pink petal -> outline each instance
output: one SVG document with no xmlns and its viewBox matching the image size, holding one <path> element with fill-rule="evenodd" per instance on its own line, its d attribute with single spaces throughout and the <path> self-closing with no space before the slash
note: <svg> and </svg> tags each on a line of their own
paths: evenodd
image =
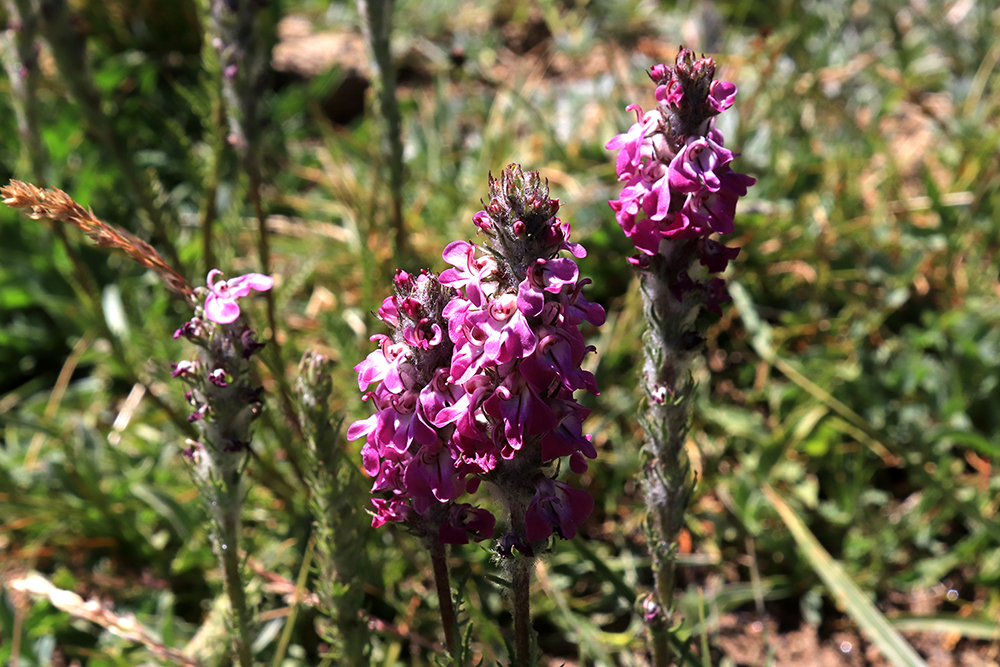
<svg viewBox="0 0 1000 667">
<path fill-rule="evenodd" d="M 208 274 L 206 279 L 206 283 L 209 289 L 213 289 L 215 284 L 214 276 L 222 276 L 223 272 L 217 269 L 212 269 Z"/>
<path fill-rule="evenodd" d="M 205 315 L 208 319 L 220 324 L 227 324 L 236 320 L 240 314 L 240 308 L 234 299 L 224 299 L 217 297 L 214 293 L 209 295 L 206 299 L 204 307 Z"/>
<path fill-rule="evenodd" d="M 258 291 L 266 291 L 272 288 L 274 281 L 270 276 L 258 273 L 250 273 L 229 280 L 228 283 L 232 296 L 237 297 L 243 297 L 248 295 L 251 289 Z"/>
</svg>

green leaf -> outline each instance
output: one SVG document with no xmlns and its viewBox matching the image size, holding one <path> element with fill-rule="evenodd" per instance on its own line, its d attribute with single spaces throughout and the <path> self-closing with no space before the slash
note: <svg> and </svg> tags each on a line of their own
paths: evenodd
<svg viewBox="0 0 1000 667">
<path fill-rule="evenodd" d="M 789 529 L 800 550 L 836 600 L 843 606 L 865 636 L 877 646 L 888 661 L 897 667 L 927 667 L 925 663 L 913 648 L 878 610 L 863 591 L 857 586 L 838 562 L 833 559 L 799 517 L 770 486 L 765 484 L 762 488 L 763 492 Z"/>
</svg>

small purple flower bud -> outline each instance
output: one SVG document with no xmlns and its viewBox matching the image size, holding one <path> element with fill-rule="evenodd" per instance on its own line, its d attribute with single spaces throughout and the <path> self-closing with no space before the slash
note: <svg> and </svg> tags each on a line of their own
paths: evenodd
<svg viewBox="0 0 1000 667">
<path fill-rule="evenodd" d="M 725 270 L 729 262 L 735 259 L 739 255 L 740 249 L 727 247 L 723 244 L 708 238 L 702 240 L 700 259 L 700 264 L 706 267 L 710 273 L 717 273 Z"/>
<path fill-rule="evenodd" d="M 548 538 L 554 530 L 564 539 L 573 539 L 579 528 L 589 516 L 594 506 L 594 500 L 587 492 L 573 487 L 563 482 L 554 480 L 543 476 L 535 482 L 536 493 L 528 508 L 526 516 L 526 538 L 532 542 Z"/>
<path fill-rule="evenodd" d="M 627 257 L 627 262 L 639 270 L 648 270 L 650 266 L 650 256 L 646 254 L 642 254 L 638 255 Z"/>
<path fill-rule="evenodd" d="M 729 295 L 725 285 L 725 281 L 720 278 L 713 278 L 708 284 L 707 289 L 706 308 L 710 311 L 722 316 L 721 305 L 731 300 L 731 296 Z"/>
<path fill-rule="evenodd" d="M 256 353 L 260 349 L 262 348 L 267 344 L 258 342 L 254 339 L 255 331 L 251 330 L 247 330 L 241 334 L 240 339 L 243 349 L 241 355 L 243 359 L 248 359 Z"/>
<path fill-rule="evenodd" d="M 654 83 L 659 84 L 671 76 L 671 68 L 664 64 L 659 64 L 652 66 L 648 73 L 650 78 Z"/>
<path fill-rule="evenodd" d="M 661 617 L 661 608 L 652 594 L 647 594 L 640 602 L 644 620 L 648 623 L 651 623 Z"/>
<path fill-rule="evenodd" d="M 512 558 L 514 550 L 518 551 L 523 555 L 527 557 L 534 557 L 534 552 L 531 546 L 518 534 L 511 532 L 504 535 L 498 542 L 496 549 L 496 553 L 504 558 Z"/>
<path fill-rule="evenodd" d="M 171 377 L 175 378 L 182 377 L 192 377 L 196 372 L 200 364 L 196 361 L 185 360 L 177 363 L 171 363 Z"/>
<path fill-rule="evenodd" d="M 249 451 L 250 447 L 250 442 L 232 438 L 223 450 L 225 453 L 234 453 L 246 451 Z"/>
<path fill-rule="evenodd" d="M 418 319 L 422 312 L 422 305 L 419 300 L 412 297 L 408 297 L 401 300 L 398 304 L 398 309 L 412 319 Z"/>
<path fill-rule="evenodd" d="M 440 526 L 438 536 L 440 544 L 467 544 L 470 537 L 477 542 L 494 537 L 495 517 L 489 511 L 464 503 L 452 505 L 448 511 L 447 520 Z"/>
<path fill-rule="evenodd" d="M 183 336 L 190 340 L 192 340 L 201 337 L 203 330 L 201 318 L 195 317 L 191 320 L 187 321 L 179 328 L 174 333 L 172 338 L 176 339 Z"/>
<path fill-rule="evenodd" d="M 196 462 L 196 458 L 204 448 L 200 442 L 189 439 L 185 439 L 185 444 L 188 445 L 182 452 L 184 457 L 193 463 Z"/>
<path fill-rule="evenodd" d="M 697 288 L 698 284 L 690 276 L 687 271 L 679 271 L 674 279 L 670 281 L 670 289 L 674 296 L 678 301 L 682 301 L 687 293 Z"/>
<path fill-rule="evenodd" d="M 225 379 L 227 375 L 225 370 L 222 368 L 217 368 L 208 374 L 208 380 L 218 387 L 226 387 L 228 384 Z"/>
<path fill-rule="evenodd" d="M 412 276 L 402 269 L 398 269 L 395 274 L 394 279 L 394 283 L 397 289 L 403 292 L 411 291 L 414 287 L 414 282 Z"/>
</svg>

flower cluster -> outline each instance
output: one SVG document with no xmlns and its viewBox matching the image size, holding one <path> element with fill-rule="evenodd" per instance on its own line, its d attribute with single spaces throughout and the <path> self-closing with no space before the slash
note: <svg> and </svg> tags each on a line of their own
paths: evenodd
<svg viewBox="0 0 1000 667">
<path fill-rule="evenodd" d="M 214 280 L 222 273 L 215 269 L 207 275 L 208 289 L 198 287 L 196 294 L 204 297 L 204 304 L 196 309 L 195 316 L 174 332 L 174 339 L 184 337 L 201 348 L 200 358 L 171 364 L 173 377 L 183 379 L 190 389 L 184 394 L 193 409 L 188 419 L 198 424 L 202 442 L 192 443 L 185 453 L 195 464 L 222 465 L 223 460 L 234 458 L 222 455 L 247 451 L 250 441 L 250 424 L 260 414 L 262 389 L 251 372 L 249 360 L 264 345 L 255 340 L 253 332 L 241 317 L 236 299 L 248 295 L 251 289 L 264 292 L 273 286 L 273 278 L 254 273 L 227 280 Z"/>
<path fill-rule="evenodd" d="M 380 346 L 357 366 L 359 387 L 364 392 L 373 382 L 377 386 L 364 397 L 375 404 L 376 412 L 367 419 L 356 421 L 348 430 L 348 439 L 367 438 L 362 453 L 365 471 L 376 480 L 372 488 L 375 511 L 373 525 L 377 527 L 389 522 L 403 522 L 424 537 L 436 537 L 442 543 L 467 543 L 470 536 L 477 541 L 492 537 L 495 519 L 488 511 L 452 502 L 466 491 L 475 491 L 476 481 L 467 480 L 468 468 L 459 463 L 455 448 L 435 427 L 435 420 L 445 404 L 451 401 L 452 393 L 446 381 L 453 347 L 447 335 L 443 309 L 455 293 L 442 285 L 434 274 L 425 271 L 416 277 L 399 270 L 394 279 L 396 294 L 385 299 L 378 312 L 379 318 L 393 331 L 391 336 L 379 334 L 371 338 Z"/>
<path fill-rule="evenodd" d="M 580 295 L 585 284 L 573 259 L 557 256 L 564 249 L 577 258 L 585 256 L 584 248 L 569 241 L 570 227 L 555 217 L 559 206 L 537 174 L 511 164 L 497 181 L 490 177 L 491 201 L 473 220 L 487 238 L 487 248 L 459 240 L 447 245 L 442 258 L 452 266 L 438 277 L 426 272 L 415 278 L 403 273 L 396 274 L 396 295 L 385 300 L 378 314 L 393 330 L 393 336 L 374 336 L 380 346 L 356 367 L 362 391 L 375 382 L 375 390 L 368 393 L 378 412 L 350 426 L 348 438 L 366 437 L 363 453 L 365 469 L 374 478 L 375 525 L 397 520 L 413 526 L 435 527 L 440 543 L 460 543 L 493 535 L 494 517 L 485 510 L 452 502 L 465 492 L 474 493 L 482 480 L 491 485 L 505 505 L 522 551 L 530 553 L 530 544 L 547 538 L 554 532 L 571 539 L 594 507 L 591 496 L 549 476 L 545 467 L 567 456 L 574 472 L 583 472 L 597 452 L 581 428 L 589 412 L 572 398 L 577 389 L 597 393 L 595 378 L 580 367 L 589 350 L 578 327 L 584 322 L 602 325 L 605 311 Z"/>
<path fill-rule="evenodd" d="M 726 234 L 734 232 L 734 218 L 737 201 L 755 181 L 752 177 L 734 172 L 729 165 L 737 155 L 724 147 L 724 136 L 715 126 L 715 117 L 733 104 L 737 90 L 732 82 L 714 80 L 715 64 L 711 58 L 696 59 L 692 51 L 681 48 L 673 67 L 661 64 L 652 68 L 648 74 L 656 85 L 655 95 L 657 106 L 643 115 L 640 105 L 632 104 L 627 109 L 636 111 L 637 122 L 626 132 L 611 139 L 605 147 L 618 151 L 616 169 L 619 179 L 625 183 L 618 199 L 609 202 L 623 231 L 642 254 L 632 259 L 633 264 L 645 269 L 649 264 L 649 256 L 661 253 L 663 240 L 696 239 L 693 254 L 710 274 L 722 272 L 739 251 L 709 238 L 713 233 Z M 676 276 L 674 289 L 680 299 L 691 288 L 701 287 L 707 291 L 710 306 L 723 296 L 721 278 L 704 285 L 695 284 L 686 274 Z"/>
</svg>

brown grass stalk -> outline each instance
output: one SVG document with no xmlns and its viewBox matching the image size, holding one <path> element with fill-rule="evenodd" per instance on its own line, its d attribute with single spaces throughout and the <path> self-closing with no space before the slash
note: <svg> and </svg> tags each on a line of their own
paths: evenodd
<svg viewBox="0 0 1000 667">
<path fill-rule="evenodd" d="M 119 615 L 95 599 L 85 600 L 73 592 L 57 588 L 45 578 L 34 573 L 8 581 L 7 585 L 12 592 L 26 594 L 36 598 L 45 598 L 55 607 L 76 617 L 81 618 L 101 626 L 110 632 L 129 641 L 143 644 L 157 659 L 166 660 L 185 667 L 200 667 L 199 663 L 176 649 L 164 645 L 143 626 L 137 620 L 132 614 Z"/>
<path fill-rule="evenodd" d="M 65 223 L 80 229 L 98 246 L 121 250 L 137 263 L 158 273 L 168 288 L 189 300 L 193 300 L 193 289 L 186 279 L 164 260 L 152 246 L 124 230 L 116 228 L 98 219 L 91 210 L 84 208 L 63 191 L 58 189 L 44 189 L 22 181 L 11 180 L 10 184 L 0 189 L 4 204 L 23 211 L 31 219 L 48 219 Z"/>
</svg>

